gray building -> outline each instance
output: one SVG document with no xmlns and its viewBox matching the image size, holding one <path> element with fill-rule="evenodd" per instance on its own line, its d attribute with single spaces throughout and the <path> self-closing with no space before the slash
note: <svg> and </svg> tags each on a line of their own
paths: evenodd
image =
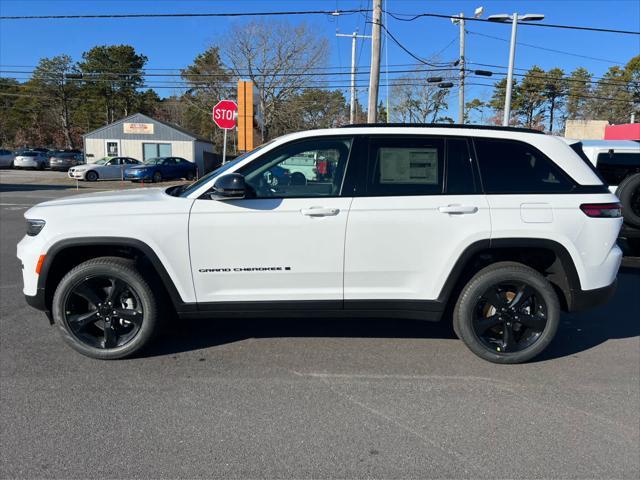
<svg viewBox="0 0 640 480">
<path fill-rule="evenodd" d="M 167 156 L 181 157 L 197 164 L 201 174 L 210 170 L 215 161 L 214 147 L 211 141 L 189 132 L 178 126 L 161 121 L 140 113 L 132 115 L 88 133 L 83 136 L 84 150 L 87 162 L 91 163 L 106 156 L 127 156 L 143 161 L 149 158 Z"/>
</svg>

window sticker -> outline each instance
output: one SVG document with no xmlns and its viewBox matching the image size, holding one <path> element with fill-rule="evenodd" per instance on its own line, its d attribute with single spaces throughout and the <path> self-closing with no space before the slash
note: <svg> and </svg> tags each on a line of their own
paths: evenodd
<svg viewBox="0 0 640 480">
<path fill-rule="evenodd" d="M 380 175 L 380 184 L 419 184 L 438 185 L 438 152 L 437 148 L 379 148 Z"/>
</svg>

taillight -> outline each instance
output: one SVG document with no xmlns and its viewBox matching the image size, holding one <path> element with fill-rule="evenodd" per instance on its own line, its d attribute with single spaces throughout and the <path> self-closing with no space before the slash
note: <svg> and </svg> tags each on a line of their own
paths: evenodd
<svg viewBox="0 0 640 480">
<path fill-rule="evenodd" d="M 597 218 L 618 218 L 622 216 L 622 208 L 620 203 L 598 203 L 594 204 L 584 204 L 580 205 L 580 208 L 587 216 Z"/>
</svg>

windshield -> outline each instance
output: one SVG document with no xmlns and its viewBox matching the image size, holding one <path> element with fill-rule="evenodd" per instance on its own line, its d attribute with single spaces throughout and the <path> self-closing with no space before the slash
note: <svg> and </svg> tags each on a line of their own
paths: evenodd
<svg viewBox="0 0 640 480">
<path fill-rule="evenodd" d="M 252 155 L 265 147 L 275 140 L 273 140 L 255 148 L 254 150 L 244 153 L 232 161 L 225 164 L 205 175 L 195 182 L 188 186 L 185 190 L 180 193 L 180 197 L 186 197 L 206 183 L 212 178 L 230 169 L 249 156 Z"/>
<path fill-rule="evenodd" d="M 30 157 L 34 157 L 38 156 L 39 153 L 38 152 L 30 151 L 28 152 L 23 152 L 19 155 L 21 156 Z"/>
<path fill-rule="evenodd" d="M 104 165 L 111 159 L 108 157 L 104 157 L 94 162 L 94 164 L 99 165 Z"/>
<path fill-rule="evenodd" d="M 157 157 L 153 157 L 155 158 L 151 158 L 144 160 L 144 164 L 150 165 L 154 165 L 159 164 L 162 159 L 163 158 Z"/>
</svg>

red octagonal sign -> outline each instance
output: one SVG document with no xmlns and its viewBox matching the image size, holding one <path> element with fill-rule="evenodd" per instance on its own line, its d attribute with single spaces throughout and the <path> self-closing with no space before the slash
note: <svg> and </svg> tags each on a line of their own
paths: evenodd
<svg viewBox="0 0 640 480">
<path fill-rule="evenodd" d="M 229 100 L 220 100 L 213 108 L 212 117 L 217 126 L 223 129 L 231 129 L 236 127 L 237 112 L 238 108 L 236 102 Z"/>
</svg>

